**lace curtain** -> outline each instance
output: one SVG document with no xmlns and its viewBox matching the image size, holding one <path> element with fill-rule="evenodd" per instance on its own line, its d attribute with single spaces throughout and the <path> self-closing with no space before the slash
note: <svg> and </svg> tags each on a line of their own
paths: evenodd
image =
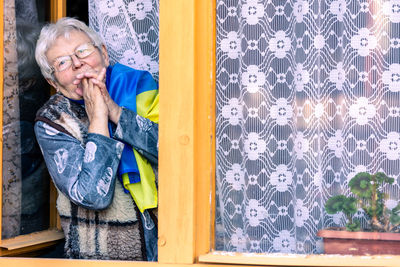
<svg viewBox="0 0 400 267">
<path fill-rule="evenodd" d="M 317 230 L 330 226 L 344 226 L 344 215 L 327 215 L 323 207 L 327 198 L 338 193 L 349 194 L 347 183 L 357 172 L 364 171 L 372 172 L 381 171 L 395 178 L 395 183 L 384 190 L 393 194 L 387 201 L 388 207 L 394 207 L 400 198 L 399 178 L 400 167 L 400 4 L 398 0 L 380 1 L 332 0 L 288 1 L 266 0 L 217 0 L 217 49 L 216 98 L 217 115 L 216 136 L 217 182 L 216 249 L 230 251 L 253 252 L 322 253 L 322 242 L 316 235 Z M 365 225 L 364 213 L 360 210 L 357 215 Z"/>
<path fill-rule="evenodd" d="M 89 0 L 89 25 L 103 37 L 109 54 L 111 64 L 118 62 L 136 69 L 149 71 L 158 82 L 158 43 L 159 23 L 158 19 L 159 9 L 159 0 Z"/>
<path fill-rule="evenodd" d="M 4 64 L 3 115 L 3 169 L 2 178 L 3 176 L 2 193 L 2 238 L 9 238 L 18 235 L 20 231 L 21 217 L 21 207 L 22 197 L 21 190 L 22 186 L 21 167 L 21 160 L 20 156 L 21 152 L 20 139 L 21 134 L 19 122 L 20 112 L 19 106 L 18 67 L 17 42 L 16 29 L 15 0 L 6 0 L 4 3 Z"/>
</svg>

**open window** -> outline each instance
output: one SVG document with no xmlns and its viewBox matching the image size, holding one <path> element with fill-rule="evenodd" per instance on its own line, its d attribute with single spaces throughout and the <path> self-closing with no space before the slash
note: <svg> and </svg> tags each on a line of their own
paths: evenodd
<svg viewBox="0 0 400 267">
<path fill-rule="evenodd" d="M 4 10 L 6 24 L 4 28 L 7 38 L 5 45 L 4 77 L 7 77 L 4 86 L 4 141 L 3 168 L 4 172 L 2 241 L 1 245 L 5 250 L 3 255 L 27 255 L 28 248 L 40 255 L 35 246 L 40 244 L 41 248 L 47 247 L 46 242 L 51 245 L 63 238 L 60 228 L 60 224 L 55 207 L 56 191 L 47 172 L 39 147 L 35 139 L 33 128 L 36 113 L 54 91 L 48 85 L 35 62 L 35 45 L 42 26 L 63 16 L 75 17 L 91 26 L 105 41 L 111 65 L 117 62 L 139 69 L 151 72 L 158 81 L 158 1 L 149 2 L 145 5 L 128 1 L 96 1 L 92 0 L 66 1 L 13 0 L 5 3 Z M 57 256 L 62 257 L 61 251 Z M 40 256 L 46 257 L 47 253 Z"/>
<path fill-rule="evenodd" d="M 50 95 L 50 87 L 42 76 L 34 58 L 34 49 L 37 37 L 43 24 L 51 19 L 53 3 L 46 1 L 10 1 L 4 3 L 4 21 L 9 23 L 4 23 L 4 79 L 2 125 L 3 143 L 2 172 L 2 212 L 0 254 L 13 256 L 20 255 L 39 255 L 57 244 L 63 237 L 59 224 L 55 206 L 55 190 L 47 170 L 33 131 L 34 120 L 36 112 Z"/>
</svg>

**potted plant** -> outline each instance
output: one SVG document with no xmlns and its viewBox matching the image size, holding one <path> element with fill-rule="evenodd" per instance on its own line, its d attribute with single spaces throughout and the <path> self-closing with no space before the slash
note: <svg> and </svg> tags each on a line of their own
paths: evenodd
<svg viewBox="0 0 400 267">
<path fill-rule="evenodd" d="M 325 209 L 328 214 L 335 214 L 341 212 L 345 215 L 347 222 L 345 228 L 320 230 L 317 235 L 324 238 L 324 245 L 325 253 L 330 254 L 372 255 L 375 254 L 400 254 L 400 227 L 400 203 L 391 210 L 385 204 L 385 200 L 389 198 L 383 191 L 384 184 L 393 184 L 394 179 L 387 176 L 381 172 L 372 175 L 365 172 L 360 172 L 347 183 L 354 196 L 335 195 L 328 199 L 325 205 Z M 361 230 L 361 223 L 357 219 L 352 217 L 360 207 L 369 219 L 367 228 Z"/>
</svg>

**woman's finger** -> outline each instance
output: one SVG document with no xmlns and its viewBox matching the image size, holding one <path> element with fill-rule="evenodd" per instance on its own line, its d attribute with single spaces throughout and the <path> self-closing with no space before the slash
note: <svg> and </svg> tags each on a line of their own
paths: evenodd
<svg viewBox="0 0 400 267">
<path fill-rule="evenodd" d="M 85 72 L 87 73 L 82 73 L 77 75 L 76 78 L 95 78 L 95 80 L 98 76 L 98 74 L 93 72 Z"/>
<path fill-rule="evenodd" d="M 97 78 L 97 80 L 102 81 L 104 81 L 106 72 L 106 68 L 102 68 L 102 69 L 99 74 Z"/>
<path fill-rule="evenodd" d="M 76 75 L 76 79 L 82 79 L 84 77 L 84 73 L 81 73 Z"/>
<path fill-rule="evenodd" d="M 98 80 L 99 79 L 91 78 L 90 81 L 94 84 L 99 86 L 104 87 L 105 85 L 103 82 Z"/>
<path fill-rule="evenodd" d="M 102 68 L 99 73 L 93 72 L 88 72 L 77 74 L 74 81 L 72 83 L 75 85 L 77 85 L 81 83 L 82 79 L 86 78 L 91 79 L 92 79 L 93 83 L 100 86 L 101 81 L 102 83 L 105 80 L 106 68 Z M 95 81 L 93 80 L 98 80 L 100 83 L 98 83 Z"/>
<path fill-rule="evenodd" d="M 106 69 L 104 68 L 102 68 L 99 73 L 95 72 L 87 72 L 79 74 L 76 77 L 76 79 L 88 78 L 92 78 L 96 79 L 100 81 L 103 81 L 105 77 L 106 71 Z"/>
<path fill-rule="evenodd" d="M 84 98 L 89 100 L 94 101 L 96 97 L 96 94 L 99 94 L 98 90 L 95 90 L 93 83 L 88 79 L 84 78 L 83 80 L 82 78 L 83 92 L 83 96 Z"/>
<path fill-rule="evenodd" d="M 81 83 L 82 79 L 87 78 L 92 78 L 96 79 L 98 75 L 96 73 L 92 72 L 86 72 L 88 73 L 83 73 L 77 74 L 74 81 L 73 82 L 74 85 L 76 85 L 80 83 Z"/>
<path fill-rule="evenodd" d="M 92 78 L 93 79 L 90 79 L 91 84 L 92 83 L 99 88 L 100 91 L 104 97 L 107 97 L 107 94 L 104 94 L 107 92 L 106 85 L 102 82 L 96 79 Z"/>
<path fill-rule="evenodd" d="M 84 94 L 88 92 L 87 91 L 86 89 L 88 88 L 88 80 L 86 79 L 82 79 L 81 82 L 84 90 L 83 91 Z"/>
</svg>

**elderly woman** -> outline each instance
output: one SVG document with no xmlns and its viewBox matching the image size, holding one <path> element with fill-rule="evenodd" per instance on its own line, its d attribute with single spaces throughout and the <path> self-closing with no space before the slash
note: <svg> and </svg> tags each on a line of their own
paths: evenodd
<svg viewBox="0 0 400 267">
<path fill-rule="evenodd" d="M 155 176 L 158 160 L 158 86 L 149 73 L 132 69 L 120 64 L 110 65 L 105 45 L 97 34 L 80 21 L 70 18 L 63 18 L 56 23 L 45 26 L 42 30 L 37 44 L 35 56 L 45 78 L 57 91 L 36 114 L 35 133 L 50 174 L 59 193 L 57 205 L 66 239 L 65 248 L 66 257 L 72 258 L 118 259 L 125 260 L 157 260 L 157 233 L 156 220 L 157 194 Z"/>
</svg>

